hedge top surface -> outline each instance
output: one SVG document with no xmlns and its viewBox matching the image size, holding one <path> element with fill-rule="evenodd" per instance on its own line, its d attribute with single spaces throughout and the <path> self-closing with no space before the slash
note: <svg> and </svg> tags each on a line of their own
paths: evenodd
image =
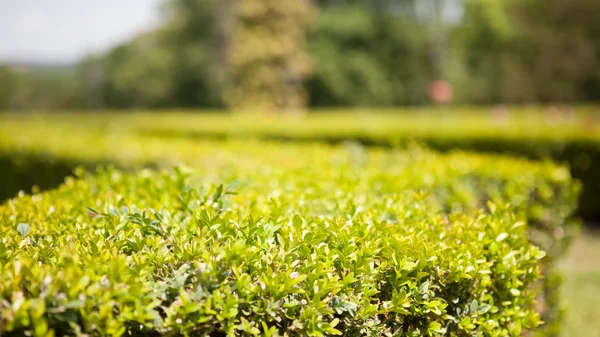
<svg viewBox="0 0 600 337">
<path fill-rule="evenodd" d="M 161 151 L 152 147 L 162 148 L 161 159 L 175 163 L 186 160 L 177 154 L 176 146 L 164 146 L 169 142 L 176 144 L 189 144 L 190 138 L 215 139 L 252 139 L 301 140 L 305 142 L 324 142 L 337 143 L 344 140 L 353 140 L 364 144 L 387 146 L 405 145 L 416 140 L 432 148 L 444 151 L 458 149 L 489 153 L 507 153 L 511 155 L 544 160 L 549 159 L 568 165 L 573 176 L 584 183 L 579 202 L 580 214 L 587 217 L 597 217 L 600 213 L 597 201 L 600 196 L 600 170 L 593 169 L 600 164 L 600 113 L 596 107 L 576 107 L 570 114 L 567 109 L 558 114 L 542 108 L 510 108 L 508 117 L 483 108 L 463 109 L 447 108 L 379 111 L 371 109 L 348 112 L 320 111 L 301 116 L 279 116 L 171 111 L 159 113 L 141 112 L 111 112 L 76 114 L 0 114 L 0 151 L 8 152 L 14 149 L 33 150 L 61 157 L 68 154 L 80 160 L 84 155 L 91 159 L 108 156 L 111 163 L 118 157 L 123 162 L 131 162 L 131 158 L 155 158 Z M 188 153 L 189 146 L 182 145 Z M 60 129 L 60 134 L 51 132 Z"/>
<path fill-rule="evenodd" d="M 0 207 L 0 227 L 7 261 L 3 260 L 2 306 L 11 321 L 2 324 L 17 334 L 38 329 L 41 336 L 48 331 L 90 331 L 102 326 L 101 334 L 198 334 L 220 335 L 233 329 L 240 335 L 274 330 L 287 335 L 330 335 L 339 330 L 346 335 L 421 334 L 478 335 L 517 335 L 521 328 L 535 327 L 539 317 L 532 311 L 533 297 L 538 293 L 537 272 L 561 254 L 574 232 L 573 217 L 578 189 L 566 168 L 547 162 L 536 162 L 505 157 L 461 153 L 437 154 L 418 148 L 402 151 L 352 145 L 284 144 L 251 140 L 207 141 L 139 136 L 120 130 L 78 128 L 76 123 L 55 125 L 33 123 L 22 129 L 0 124 L 0 152 L 18 162 L 23 155 L 82 164 L 113 163 L 121 167 L 160 166 L 187 163 L 194 173 L 189 178 L 183 171 L 160 174 L 145 171 L 135 176 L 111 171 L 81 180 L 70 180 L 59 190 L 16 199 Z M 351 228 L 338 228 L 342 242 L 357 243 L 356 253 L 363 249 L 363 241 L 390 253 L 389 244 L 376 241 L 406 238 L 411 243 L 424 241 L 421 250 L 392 245 L 406 257 L 427 256 L 401 288 L 409 296 L 421 296 L 420 287 L 448 294 L 465 285 L 461 281 L 439 284 L 420 273 L 437 276 L 429 268 L 446 268 L 448 275 L 459 272 L 449 262 L 467 245 L 468 256 L 489 266 L 500 266 L 514 259 L 514 268 L 474 274 L 461 299 L 436 293 L 428 297 L 442 313 L 442 321 L 431 317 L 429 309 L 412 309 L 416 302 L 407 303 L 411 311 L 386 311 L 395 288 L 389 286 L 391 269 L 377 270 L 377 282 L 386 291 L 351 295 L 380 303 L 384 311 L 358 318 L 343 310 L 332 315 L 324 311 L 309 314 L 331 324 L 318 326 L 296 316 L 275 324 L 261 311 L 247 309 L 251 304 L 238 305 L 235 318 L 216 317 L 212 311 L 202 311 L 202 318 L 195 317 L 197 303 L 214 303 L 213 295 L 188 295 L 180 301 L 159 296 L 154 285 L 184 279 L 170 290 L 172 294 L 208 288 L 197 272 L 206 269 L 217 250 L 234 244 L 216 240 L 225 237 L 238 243 L 238 229 L 273 225 L 285 234 L 281 240 L 273 233 L 277 246 L 289 239 L 297 244 L 296 227 L 319 234 L 309 255 L 301 255 L 302 259 L 320 255 L 322 246 L 330 253 L 332 223 L 352 223 Z M 45 277 L 66 269 L 75 271 L 68 279 L 80 280 L 95 266 L 89 251 L 109 247 L 103 265 L 128 278 L 114 280 L 123 292 L 109 290 L 101 317 L 95 314 L 101 305 L 95 300 L 107 271 L 99 268 L 94 284 L 89 302 L 66 305 L 63 297 L 39 301 L 36 296 L 49 287 Z M 202 241 L 186 250 L 195 257 L 202 252 L 203 261 L 194 264 L 167 248 L 196 242 L 189 232 L 205 219 L 211 225 L 200 232 L 219 242 L 218 249 Z M 141 297 L 151 309 L 131 309 L 130 284 L 142 287 Z M 168 321 L 165 307 L 193 301 L 193 313 L 177 314 Z M 263 299 L 262 278 L 243 269 L 261 289 L 253 299 L 260 310 L 271 307 Z M 33 308 L 41 303 L 52 310 L 41 314 L 46 323 L 32 327 Z M 224 292 L 238 298 L 230 278 L 215 274 L 216 282 L 224 282 Z M 496 201 L 496 214 L 472 213 L 475 208 L 486 208 L 488 200 Z M 165 268 L 150 263 L 147 253 L 154 259 L 157 251 L 165 251 Z M 541 265 L 537 259 L 542 255 L 526 242 L 526 236 L 549 253 Z M 271 262 L 285 254 L 269 245 L 263 253 Z M 214 186 L 235 184 L 238 195 L 224 195 Z M 84 291 L 72 281 L 58 281 L 58 289 L 76 288 L 78 297 Z M 431 252 L 448 252 L 447 264 L 437 262 Z M 203 213 L 198 208 L 213 207 L 216 199 L 223 201 L 214 213 Z M 388 262 L 393 255 L 377 255 L 373 263 Z M 298 285 L 306 295 L 313 286 L 302 281 Z M 142 256 L 131 265 L 131 252 L 141 252 Z M 137 265 L 144 261 L 131 277 L 124 271 Z M 86 243 L 90 232 L 93 236 L 96 249 Z M 34 296 L 24 290 L 22 284 L 31 284 Z M 381 227 L 382 234 L 373 234 L 369 226 Z M 259 268 L 272 276 L 275 271 L 269 266 Z M 75 250 L 77 260 L 63 264 Z M 313 303 L 299 296 L 300 307 Z M 144 218 L 135 220 L 134 204 Z M 490 247 L 507 244 L 510 252 Z M 236 259 L 225 268 L 241 268 Z M 516 294 L 520 294 L 518 307 L 504 308 L 515 303 Z M 460 303 L 460 323 L 456 318 L 456 303 Z M 290 262 L 285 259 L 272 265 L 294 273 L 278 264 Z M 192 271 L 174 274 L 184 265 Z M 31 273 L 20 274 L 24 262 Z M 48 248 L 40 252 L 39 239 Z M 360 331 L 346 329 L 351 326 L 362 326 Z M 453 235 L 461 241 L 445 242 Z M 340 303 L 335 295 L 326 301 Z M 353 228 L 352 237 L 341 235 Z M 482 294 L 492 294 L 493 304 Z M 209 316 L 202 326 L 193 325 Z M 216 229 L 210 221 L 220 219 Z M 248 240 L 242 249 L 252 249 Z M 122 237 L 114 236 L 117 226 Z M 29 237 L 38 230 L 41 236 Z M 248 322 L 266 322 L 258 326 Z M 217 293 L 219 300 L 228 296 Z M 75 246 L 62 247 L 67 242 Z"/>
<path fill-rule="evenodd" d="M 286 174 L 307 184 L 329 184 L 343 188 L 352 174 L 359 170 L 364 178 L 362 190 L 376 192 L 428 189 L 441 207 L 459 211 L 464 208 L 484 207 L 487 200 L 512 203 L 527 221 L 539 227 L 546 237 L 535 241 L 553 256 L 562 253 L 574 233 L 573 218 L 577 205 L 576 199 L 580 186 L 573 181 L 567 168 L 546 161 L 538 162 L 504 156 L 473 154 L 455 151 L 448 154 L 437 154 L 418 148 L 406 151 L 348 145 L 328 145 L 313 143 L 292 144 L 251 140 L 232 140 L 224 141 L 144 137 L 123 132 L 77 128 L 75 124 L 63 124 L 50 128 L 46 125 L 34 123 L 25 129 L 0 126 L 0 152 L 18 158 L 18 153 L 31 154 L 51 160 L 64 160 L 77 164 L 113 163 L 121 167 L 159 166 L 168 167 L 183 163 L 203 172 L 216 183 L 223 179 L 253 181 L 258 176 L 279 176 Z"/>
<path fill-rule="evenodd" d="M 181 169 L 159 173 L 145 170 L 135 175 L 112 170 L 79 179 L 70 179 L 57 190 L 14 199 L 0 207 L 0 333 L 30 333 L 37 336 L 90 333 L 97 335 L 220 335 L 321 336 L 325 335 L 364 336 L 399 335 L 518 336 L 522 328 L 534 328 L 540 321 L 534 309 L 535 283 L 538 277 L 538 261 L 544 253 L 527 242 L 524 224 L 500 206 L 491 214 L 482 213 L 442 215 L 423 195 L 410 190 L 366 193 L 360 172 L 348 173 L 345 186 L 325 183 L 306 186 L 302 175 L 256 176 L 254 182 L 240 182 L 236 188 L 216 186 L 199 174 Z"/>
<path fill-rule="evenodd" d="M 161 113 L 145 112 L 121 112 L 45 114 L 0 114 L 1 123 L 19 125 L 36 122 L 48 125 L 63 125 L 74 124 L 88 128 L 99 128 L 118 129 L 132 133 L 138 132 L 189 135 L 277 137 L 293 139 L 357 139 L 370 140 L 379 144 L 409 139 L 434 139 L 445 140 L 494 139 L 530 141 L 579 141 L 600 142 L 600 110 L 590 107 L 578 107 L 568 112 L 564 111 L 552 112 L 548 108 L 509 108 L 510 114 L 493 113 L 491 109 L 471 108 L 409 109 L 397 110 L 357 109 L 349 111 L 316 111 L 307 115 L 267 116 L 263 114 L 236 114 L 221 112 L 166 111 Z"/>
<path fill-rule="evenodd" d="M 374 160 L 365 162 L 369 165 L 373 163 L 381 166 L 384 162 L 401 163 L 405 169 L 407 160 L 413 160 L 402 151 L 385 149 L 375 147 L 368 149 L 358 146 L 320 144 L 316 142 L 297 144 L 288 144 L 250 139 L 221 141 L 217 140 L 172 139 L 167 137 L 137 135 L 116 127 L 112 129 L 81 126 L 76 123 L 52 123 L 24 120 L 18 123 L 8 123 L 0 124 L 0 153 L 27 153 L 45 156 L 49 159 L 64 159 L 84 163 L 93 163 L 106 162 L 130 166 L 144 164 L 157 164 L 176 165 L 182 163 L 197 167 L 207 164 L 211 157 L 216 157 L 215 162 L 230 162 L 234 160 L 248 161 L 260 165 L 280 166 L 285 168 L 310 166 L 309 161 L 319 165 L 344 156 L 350 151 L 357 156 Z M 423 164 L 425 168 L 434 161 L 449 161 L 449 165 L 439 165 L 441 170 L 448 169 L 465 172 L 471 170 L 486 171 L 488 175 L 505 176 L 521 171 L 525 174 L 541 175 L 564 181 L 570 179 L 568 169 L 554 164 L 549 161 L 540 162 L 495 155 L 473 154 L 454 150 L 450 155 L 433 155 L 429 152 L 420 150 L 423 155 L 414 163 Z"/>
</svg>

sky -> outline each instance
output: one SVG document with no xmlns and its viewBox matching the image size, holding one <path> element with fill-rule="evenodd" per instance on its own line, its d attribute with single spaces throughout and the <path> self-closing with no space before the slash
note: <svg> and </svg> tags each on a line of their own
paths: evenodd
<svg viewBox="0 0 600 337">
<path fill-rule="evenodd" d="M 31 62 L 73 63 L 90 53 L 106 50 L 118 43 L 126 41 L 137 34 L 154 26 L 158 20 L 160 0 L 0 0 L 0 61 Z"/>
<path fill-rule="evenodd" d="M 74 63 L 90 53 L 105 51 L 111 47 L 155 26 L 159 18 L 159 6 L 165 0 L 0 0 L 0 62 Z M 452 5 L 457 0 L 446 0 L 450 5 L 450 14 L 454 13 L 459 6 Z"/>
</svg>

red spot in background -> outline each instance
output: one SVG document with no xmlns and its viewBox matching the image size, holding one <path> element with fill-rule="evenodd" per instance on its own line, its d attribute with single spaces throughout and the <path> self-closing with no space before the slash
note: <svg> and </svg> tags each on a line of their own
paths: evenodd
<svg viewBox="0 0 600 337">
<path fill-rule="evenodd" d="M 453 89 L 451 85 L 446 81 L 440 80 L 436 80 L 431 83 L 429 90 L 429 95 L 432 101 L 439 103 L 450 103 L 453 99 Z"/>
</svg>

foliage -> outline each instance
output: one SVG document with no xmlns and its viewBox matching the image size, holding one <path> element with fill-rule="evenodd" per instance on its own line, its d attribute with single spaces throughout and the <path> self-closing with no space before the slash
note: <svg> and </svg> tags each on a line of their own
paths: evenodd
<svg viewBox="0 0 600 337">
<path fill-rule="evenodd" d="M 132 108 L 145 106 L 152 107 L 164 106 L 171 95 L 171 84 L 170 73 L 173 61 L 169 52 L 160 46 L 159 37 L 154 34 L 148 34 L 139 37 L 134 41 L 113 50 L 103 61 L 100 67 L 110 69 L 105 73 L 112 77 L 100 79 L 99 83 L 103 88 L 103 100 L 110 106 L 121 108 Z"/>
<path fill-rule="evenodd" d="M 306 100 L 302 85 L 303 81 L 310 72 L 311 64 L 309 57 L 305 50 L 306 33 L 315 9 L 310 1 L 286 0 L 231 0 L 232 4 L 233 25 L 228 53 L 229 68 L 232 78 L 232 85 L 227 94 L 227 104 L 234 109 L 261 111 L 271 110 L 272 111 L 304 108 Z"/>
<path fill-rule="evenodd" d="M 68 121 L 52 124 L 46 119 L 25 119 L 29 127 L 25 138 L 18 118 L 6 122 L 0 140 L 0 149 L 16 160 L 28 154 L 29 158 L 53 158 L 59 162 L 87 164 L 92 167 L 99 163 L 112 162 L 124 168 L 134 168 L 142 166 L 168 166 L 183 162 L 188 163 L 207 186 L 238 180 L 240 187 L 246 188 L 242 202 L 249 207 L 253 202 L 266 203 L 271 196 L 279 197 L 277 205 L 303 216 L 317 216 L 336 209 L 346 193 L 350 193 L 355 200 L 378 200 L 384 196 L 424 191 L 423 207 L 438 215 L 469 214 L 475 209 L 487 208 L 487 202 L 492 200 L 502 214 L 513 214 L 514 220 L 529 224 L 527 231 L 530 240 L 549 254 L 538 265 L 544 275 L 552 275 L 557 257 L 561 256 L 578 228 L 573 216 L 576 208 L 577 186 L 570 178 L 568 170 L 549 163 L 539 163 L 499 156 L 472 155 L 463 153 L 435 154 L 417 148 L 407 152 L 387 149 L 309 144 L 283 144 L 247 140 L 237 141 L 199 141 L 186 139 L 139 136 L 118 128 L 122 123 L 104 125 L 111 117 L 101 116 L 85 128 L 79 119 L 65 116 Z M 557 308 L 556 287 L 560 280 L 548 277 L 544 283 L 536 283 L 535 287 L 545 287 L 538 299 L 542 305 L 537 309 L 546 322 L 556 323 Z M 392 222 L 399 216 L 394 212 L 386 214 Z M 24 181 L 21 188 L 28 188 L 36 181 Z M 508 202 L 513 206 L 505 211 L 503 205 Z M 97 209 L 102 203 L 85 205 Z M 160 199 L 161 192 L 149 193 Z M 378 210 L 365 204 L 365 209 Z M 255 220 L 260 215 L 251 212 Z M 126 192 L 114 192 L 123 196 Z M 139 206 L 137 199 L 131 202 Z M 298 194 L 296 188 L 304 192 Z M 19 167 L 14 165 L 8 170 Z"/>
<path fill-rule="evenodd" d="M 201 174 L 191 173 L 182 168 L 162 173 L 145 171 L 133 175 L 110 170 L 82 179 L 70 179 L 57 190 L 11 200 L 0 208 L 3 253 L 0 257 L 0 305 L 3 333 L 31 333 L 38 336 L 93 332 L 100 335 L 258 335 L 362 335 L 403 334 L 411 336 L 432 335 L 519 335 L 522 328 L 533 328 L 540 322 L 533 305 L 538 261 L 544 253 L 527 242 L 522 224 L 501 207 L 487 215 L 478 211 L 471 216 L 458 212 L 447 217 L 435 211 L 422 196 L 409 190 L 369 193 L 359 171 L 347 170 L 336 184 L 318 178 L 335 173 L 320 167 L 303 173 L 252 174 L 252 179 L 242 180 L 236 188 L 208 185 Z"/>
<path fill-rule="evenodd" d="M 80 63 L 75 77 L 48 77 L 33 71 L 31 81 L 21 81 L 20 76 L 5 76 L 1 82 L 23 87 L 18 91 L 5 91 L 19 103 L 8 106 L 13 109 L 104 108 L 215 107 L 261 105 L 260 100 L 276 107 L 308 104 L 312 106 L 390 106 L 431 104 L 427 90 L 433 80 L 445 80 L 454 86 L 455 102 L 462 104 L 598 102 L 600 83 L 600 35 L 596 23 L 600 8 L 596 0 L 305 0 L 165 0 L 163 20 L 157 27 L 103 53 L 91 56 Z"/>
<path fill-rule="evenodd" d="M 16 83 L 16 75 L 13 70 L 6 66 L 0 66 L 0 109 L 4 110 L 8 110 L 11 106 L 11 101 L 15 94 L 15 89 L 14 87 Z"/>
<path fill-rule="evenodd" d="M 505 115 L 479 108 L 394 110 L 357 110 L 353 112 L 339 111 L 317 111 L 303 118 L 291 117 L 273 118 L 255 115 L 239 116 L 223 113 L 196 113 L 171 111 L 167 114 L 159 114 L 142 112 L 129 114 L 103 114 L 83 116 L 71 115 L 64 117 L 85 125 L 90 128 L 109 123 L 111 129 L 120 128 L 135 133 L 165 136 L 173 138 L 261 138 L 275 140 L 318 141 L 333 143 L 355 141 L 367 145 L 394 147 L 417 141 L 437 150 L 447 151 L 457 149 L 491 153 L 501 153 L 541 160 L 551 159 L 557 162 L 568 164 L 572 175 L 584 184 L 580 200 L 580 214 L 590 218 L 600 214 L 597 201 L 600 196 L 600 171 L 593 168 L 600 167 L 600 115 L 597 108 L 582 106 L 573 109 L 541 108 L 508 108 Z M 10 124 L 8 119 L 3 121 L 8 129 L 12 125 L 17 130 L 23 127 L 22 123 Z M 52 123 L 63 118 L 50 116 L 41 123 Z"/>
<path fill-rule="evenodd" d="M 4 111 L 26 109 L 57 109 L 67 107 L 76 108 L 81 106 L 83 99 L 77 92 L 79 83 L 77 74 L 74 70 L 64 66 L 54 66 L 34 65 L 15 68 L 13 67 L 0 65 L 0 108 Z"/>
<path fill-rule="evenodd" d="M 598 31 L 594 24 L 600 12 L 600 7 L 597 1 L 589 0 L 568 1 L 564 0 L 540 1 L 536 0 L 505 0 L 501 1 L 469 0 L 465 9 L 464 25 L 459 28 L 462 36 L 459 43 L 468 50 L 466 61 L 467 67 L 477 79 L 472 88 L 475 96 L 471 99 L 482 102 L 571 102 L 579 100 L 597 100 L 597 96 L 589 90 L 597 89 L 600 82 L 598 56 L 600 43 Z"/>
<path fill-rule="evenodd" d="M 427 82 L 434 78 L 430 70 L 432 65 L 429 60 L 427 34 L 424 23 L 419 22 L 414 14 L 407 10 L 403 15 L 384 7 L 379 10 L 371 11 L 366 9 L 364 5 L 357 3 L 341 5 L 334 2 L 321 9 L 315 29 L 309 41 L 311 53 L 315 59 L 315 73 L 308 84 L 312 104 L 316 106 L 330 106 L 334 105 L 351 106 L 357 105 L 370 106 L 385 106 L 401 104 L 420 104 L 426 101 Z M 411 1 L 401 1 L 408 8 Z"/>
<path fill-rule="evenodd" d="M 173 63 L 170 74 L 171 94 L 168 100 L 169 106 L 185 107 L 200 106 L 214 107 L 223 105 L 223 94 L 228 82 L 227 67 L 228 32 L 231 16 L 225 10 L 232 0 L 173 0 L 165 2 L 166 22 L 157 32 L 162 39 L 160 46 L 172 54 Z"/>
</svg>

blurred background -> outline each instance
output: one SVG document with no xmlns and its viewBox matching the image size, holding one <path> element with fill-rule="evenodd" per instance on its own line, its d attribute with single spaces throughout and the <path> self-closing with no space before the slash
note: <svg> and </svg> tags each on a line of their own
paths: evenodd
<svg viewBox="0 0 600 337">
<path fill-rule="evenodd" d="M 458 105 L 587 103 L 600 101 L 600 2 L 596 0 L 130 0 L 126 1 L 110 0 L 22 0 L 0 2 L 0 110 L 19 110 L 206 108 L 244 107 L 282 110 L 306 107 L 397 106 L 417 106 L 451 102 Z"/>
</svg>

